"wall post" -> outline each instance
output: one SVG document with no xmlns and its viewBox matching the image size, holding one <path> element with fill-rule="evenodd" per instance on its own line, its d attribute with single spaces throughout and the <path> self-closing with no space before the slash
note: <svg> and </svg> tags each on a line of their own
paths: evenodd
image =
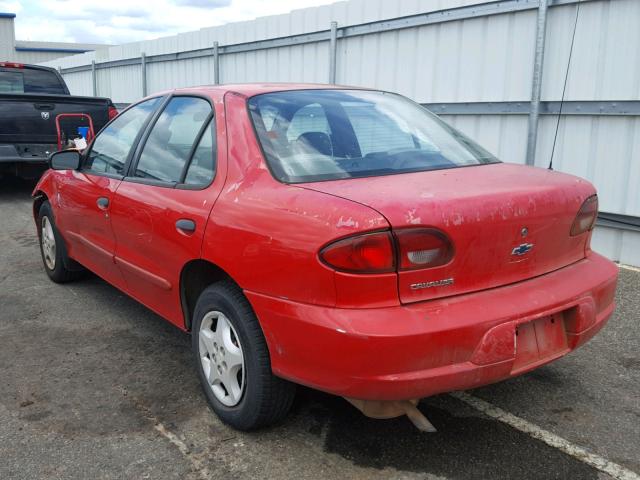
<svg viewBox="0 0 640 480">
<path fill-rule="evenodd" d="M 219 47 L 219 42 L 215 41 L 213 44 L 213 51 L 214 73 L 214 84 L 219 86 L 220 82 L 220 70 Z"/>
<path fill-rule="evenodd" d="M 525 162 L 528 165 L 535 165 L 537 139 L 542 81 L 544 57 L 546 28 L 547 8 L 547 0 L 540 0 L 538 9 L 537 20 L 535 50 L 533 70 L 532 86 L 530 108 L 528 125 L 527 148 Z"/>
<path fill-rule="evenodd" d="M 142 97 L 146 97 L 147 95 L 147 70 L 146 55 L 143 51 L 141 54 L 141 81 L 142 93 Z"/>
<path fill-rule="evenodd" d="M 337 52 L 337 22 L 332 20 L 330 28 L 330 40 L 329 63 L 329 84 L 336 84 L 336 74 Z"/>
<path fill-rule="evenodd" d="M 92 88 L 93 96 L 96 97 L 97 95 L 97 84 L 96 65 L 95 60 L 92 60 L 91 64 L 92 84 Z"/>
</svg>

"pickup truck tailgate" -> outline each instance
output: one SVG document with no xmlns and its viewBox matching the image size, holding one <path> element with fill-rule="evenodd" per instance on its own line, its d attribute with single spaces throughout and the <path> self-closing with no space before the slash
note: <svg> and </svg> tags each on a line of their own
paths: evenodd
<svg viewBox="0 0 640 480">
<path fill-rule="evenodd" d="M 4 94 L 0 95 L 0 144 L 17 144 L 21 143 L 36 144 L 55 144 L 57 140 L 55 120 L 56 116 L 61 113 L 85 113 L 91 115 L 96 133 L 109 121 L 108 112 L 111 101 L 106 98 L 82 97 L 65 95 L 43 94 Z"/>
</svg>

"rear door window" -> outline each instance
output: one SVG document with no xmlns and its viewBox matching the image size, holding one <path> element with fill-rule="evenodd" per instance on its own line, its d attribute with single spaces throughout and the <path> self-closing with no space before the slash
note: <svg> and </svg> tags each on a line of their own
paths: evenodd
<svg viewBox="0 0 640 480">
<path fill-rule="evenodd" d="M 123 175 L 125 164 L 138 135 L 151 114 L 158 106 L 161 98 L 157 97 L 138 104 L 123 112 L 110 123 L 96 138 L 87 157 L 83 166 L 83 170 L 96 173 Z"/>
<path fill-rule="evenodd" d="M 155 123 L 149 134 L 141 153 L 133 177 L 175 184 L 181 182 L 188 162 L 200 137 L 205 126 L 209 124 L 212 112 L 210 103 L 202 98 L 192 97 L 173 97 Z M 194 157 L 199 165 L 204 162 L 203 151 L 207 149 L 206 140 L 202 140 L 206 143 L 201 143 L 195 151 Z M 190 179 L 194 181 L 199 175 L 195 167 Z M 209 151 L 213 150 L 213 143 L 210 144 Z"/>
</svg>

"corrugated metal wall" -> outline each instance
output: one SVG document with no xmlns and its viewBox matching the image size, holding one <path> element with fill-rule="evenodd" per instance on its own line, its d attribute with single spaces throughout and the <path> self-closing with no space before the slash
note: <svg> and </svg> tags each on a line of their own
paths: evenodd
<svg viewBox="0 0 640 480">
<path fill-rule="evenodd" d="M 382 0 L 352 0 L 300 11 L 207 29 L 151 41 L 134 43 L 49 62 L 51 66 L 66 68 L 139 57 L 143 51 L 149 56 L 211 47 L 216 40 L 222 46 L 327 30 L 332 20 L 342 27 L 476 4 L 478 17 L 338 38 L 336 57 L 337 83 L 379 88 L 400 92 L 422 103 L 499 102 L 530 102 L 536 19 L 536 0 L 520 0 L 511 13 L 482 15 L 483 8 L 500 8 L 496 1 L 488 4 L 470 0 L 404 0 L 393 2 Z M 565 97 L 567 101 L 640 101 L 640 0 L 595 0 L 581 2 Z M 585 177 L 595 183 L 599 191 L 601 211 L 640 217 L 640 118 L 636 115 L 570 114 L 560 118 L 553 168 Z M 220 55 L 220 79 L 223 83 L 262 81 L 328 82 L 329 75 L 329 41 L 325 41 Z M 441 116 L 507 162 L 524 163 L 527 133 L 527 114 L 447 114 Z M 549 9 L 542 93 L 542 101 L 557 101 L 561 99 L 577 6 L 575 2 L 553 0 Z M 215 82 L 213 56 L 146 65 L 148 92 Z M 142 96 L 140 65 L 130 65 L 97 70 L 98 95 L 111 96 L 115 102 L 133 102 Z M 598 227 L 594 240 L 594 248 L 623 263 L 640 265 L 640 231 Z M 548 166 L 558 115 L 541 116 L 536 161 L 539 166 Z M 92 94 L 91 72 L 64 73 L 73 94 Z"/>
<path fill-rule="evenodd" d="M 66 52 L 60 51 L 40 51 L 20 50 L 16 50 L 13 55 L 13 59 L 18 62 L 22 63 L 31 64 L 36 64 L 48 61 L 67 56 L 72 55 L 72 54 Z"/>
<path fill-rule="evenodd" d="M 14 34 L 14 18 L 0 17 L 0 61 L 7 60 L 9 61 L 13 60 L 15 39 Z"/>
</svg>

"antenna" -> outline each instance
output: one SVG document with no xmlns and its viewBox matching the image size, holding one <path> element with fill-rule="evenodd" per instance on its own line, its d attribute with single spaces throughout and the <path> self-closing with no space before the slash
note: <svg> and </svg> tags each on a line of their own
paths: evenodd
<svg viewBox="0 0 640 480">
<path fill-rule="evenodd" d="M 571 61 L 574 45 L 577 26 L 582 0 L 580 0 L 577 4 L 570 49 L 562 93 L 555 130 L 550 162 L 548 168 L 549 170 L 553 170 L 553 161 L 559 128 L 559 124 L 561 119 L 567 84 Z"/>
</svg>

